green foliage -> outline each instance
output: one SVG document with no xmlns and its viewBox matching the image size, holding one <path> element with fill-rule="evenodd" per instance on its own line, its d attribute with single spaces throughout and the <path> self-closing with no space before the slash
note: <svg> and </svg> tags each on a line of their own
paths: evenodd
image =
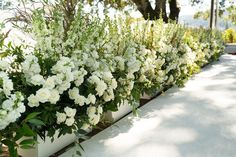
<svg viewBox="0 0 236 157">
<path fill-rule="evenodd" d="M 236 41 L 236 31 L 232 28 L 230 28 L 226 30 L 223 32 L 223 38 L 226 43 L 235 43 Z"/>
</svg>

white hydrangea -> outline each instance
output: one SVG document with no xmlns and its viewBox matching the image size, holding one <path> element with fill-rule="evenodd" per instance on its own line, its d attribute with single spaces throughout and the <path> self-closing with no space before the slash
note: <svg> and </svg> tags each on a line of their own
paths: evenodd
<svg viewBox="0 0 236 157">
<path fill-rule="evenodd" d="M 10 80 L 7 74 L 8 73 L 2 72 L 0 72 L 0 81 L 2 81 L 2 89 L 0 86 L 0 91 L 3 91 L 6 96 L 9 96 L 10 95 L 12 90 L 13 90 L 13 84 L 12 80 Z"/>
</svg>

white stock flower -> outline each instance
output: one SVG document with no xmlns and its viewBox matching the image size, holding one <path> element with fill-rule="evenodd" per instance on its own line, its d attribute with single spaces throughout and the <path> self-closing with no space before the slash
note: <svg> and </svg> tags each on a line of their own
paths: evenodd
<svg viewBox="0 0 236 157">
<path fill-rule="evenodd" d="M 1 70 L 5 70 L 9 69 L 10 65 L 7 61 L 3 60 L 0 60 L 0 68 Z"/>
<path fill-rule="evenodd" d="M 76 113 L 76 109 L 73 109 L 69 107 L 65 107 L 64 110 L 67 116 L 70 117 L 74 117 Z"/>
<path fill-rule="evenodd" d="M 63 122 L 65 122 L 66 118 L 66 114 L 64 113 L 57 112 L 56 114 L 57 120 L 57 124 L 59 124 Z"/>
<path fill-rule="evenodd" d="M 39 102 L 40 102 L 44 103 L 48 101 L 51 96 L 50 94 L 51 94 L 50 90 L 46 88 L 43 88 L 39 89 L 36 93 L 36 97 L 38 98 Z"/>
<path fill-rule="evenodd" d="M 2 109 L 10 111 L 12 110 L 14 105 L 14 101 L 13 101 L 9 99 L 5 100 L 2 104 Z"/>
<path fill-rule="evenodd" d="M 72 126 L 74 124 L 75 120 L 73 117 L 69 117 L 71 118 L 67 118 L 65 122 L 66 125 L 68 126 Z"/>
<path fill-rule="evenodd" d="M 38 107 L 39 106 L 39 102 L 38 97 L 32 94 L 27 98 L 28 102 L 28 106 L 31 107 Z"/>
<path fill-rule="evenodd" d="M 9 96 L 10 95 L 12 90 L 13 90 L 13 82 L 8 78 L 3 78 L 3 86 L 2 84 L 3 88 L 3 91 L 5 95 Z"/>
<path fill-rule="evenodd" d="M 112 79 L 112 81 L 111 85 L 112 89 L 116 89 L 117 87 L 117 81 L 114 79 Z"/>
</svg>

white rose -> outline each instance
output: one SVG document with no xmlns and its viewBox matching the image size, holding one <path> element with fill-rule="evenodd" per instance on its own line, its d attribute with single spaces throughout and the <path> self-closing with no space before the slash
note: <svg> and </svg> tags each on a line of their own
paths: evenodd
<svg viewBox="0 0 236 157">
<path fill-rule="evenodd" d="M 84 81 L 84 77 L 82 76 L 81 76 L 77 78 L 74 82 L 77 87 L 81 85 Z"/>
<path fill-rule="evenodd" d="M 37 96 L 36 98 L 36 96 L 32 94 L 27 98 L 28 102 L 28 106 L 33 107 L 38 107 L 39 105 L 39 101 Z"/>
<path fill-rule="evenodd" d="M 113 78 L 113 76 L 111 72 L 104 72 L 103 75 L 103 79 L 108 82 L 109 81 Z"/>
<path fill-rule="evenodd" d="M 46 88 L 43 88 L 39 89 L 36 93 L 36 95 L 39 101 L 40 102 L 44 103 L 48 101 L 51 96 L 50 93 L 52 92 L 48 91 L 50 90 Z"/>
<path fill-rule="evenodd" d="M 43 87 L 45 88 L 52 89 L 55 87 L 55 80 L 54 80 L 56 76 L 54 77 L 48 77 L 45 82 Z"/>
<path fill-rule="evenodd" d="M 86 98 L 84 96 L 78 95 L 75 100 L 75 104 L 80 104 L 78 105 L 83 106 L 85 104 Z"/>
<path fill-rule="evenodd" d="M 95 125 L 99 122 L 100 118 L 100 115 L 95 115 L 97 114 L 93 115 L 93 116 L 89 118 L 89 122 L 93 125 Z"/>
<path fill-rule="evenodd" d="M 90 116 L 95 114 L 97 109 L 95 109 L 97 108 L 93 106 L 89 106 L 87 109 L 87 114 L 90 118 Z"/>
<path fill-rule="evenodd" d="M 58 90 L 60 94 L 61 94 L 69 88 L 70 88 L 71 85 L 70 82 L 61 82 L 63 83 L 59 86 Z"/>
<path fill-rule="evenodd" d="M 60 97 L 60 95 L 58 91 L 54 89 L 55 90 L 51 90 L 49 100 L 51 104 L 55 104 L 59 101 Z"/>
<path fill-rule="evenodd" d="M 69 107 L 65 107 L 64 110 L 67 116 L 70 117 L 74 117 L 76 113 L 76 109 L 73 109 Z"/>
<path fill-rule="evenodd" d="M 69 117 L 71 118 L 67 118 L 65 124 L 68 126 L 72 126 L 74 124 L 75 120 L 73 117 Z"/>
<path fill-rule="evenodd" d="M 91 126 L 87 123 L 84 123 L 81 128 L 83 130 L 88 131 L 90 127 Z"/>
<path fill-rule="evenodd" d="M 44 84 L 45 81 L 42 75 L 38 74 L 37 74 L 31 77 L 31 83 L 34 85 L 40 85 Z"/>
<path fill-rule="evenodd" d="M 66 119 L 66 114 L 64 113 L 57 112 L 56 114 L 57 120 L 57 124 L 59 124 L 65 121 Z"/>
<path fill-rule="evenodd" d="M 88 97 L 88 99 L 91 104 L 95 104 L 96 100 L 96 99 L 95 95 L 91 94 L 89 94 Z"/>
<path fill-rule="evenodd" d="M 107 84 L 103 81 L 101 79 L 101 82 L 100 80 L 98 84 L 97 82 L 97 87 L 94 89 L 96 90 L 98 95 L 101 96 L 102 96 L 104 92 L 107 88 Z"/>
<path fill-rule="evenodd" d="M 103 109 L 102 106 L 98 106 L 97 110 L 99 114 L 102 114 L 103 113 Z"/>
<path fill-rule="evenodd" d="M 79 95 L 79 89 L 75 87 L 74 88 L 69 90 L 68 92 L 69 96 L 70 99 L 75 100 Z"/>
</svg>

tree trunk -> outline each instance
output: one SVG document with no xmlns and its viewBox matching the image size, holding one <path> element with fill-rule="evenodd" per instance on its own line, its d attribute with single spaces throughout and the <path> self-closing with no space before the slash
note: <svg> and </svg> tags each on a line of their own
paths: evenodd
<svg viewBox="0 0 236 157">
<path fill-rule="evenodd" d="M 179 5 L 178 0 L 169 0 L 170 10 L 169 18 L 166 12 L 166 0 L 156 0 L 155 9 L 153 9 L 149 0 L 132 0 L 135 4 L 137 7 L 137 8 L 143 16 L 145 20 L 156 20 L 162 18 L 164 22 L 168 23 L 169 19 L 173 20 L 178 21 L 178 20 L 180 9 Z"/>
<path fill-rule="evenodd" d="M 180 6 L 178 0 L 170 0 L 169 2 L 170 10 L 169 19 L 179 22 L 178 21 L 180 10 Z"/>
</svg>

